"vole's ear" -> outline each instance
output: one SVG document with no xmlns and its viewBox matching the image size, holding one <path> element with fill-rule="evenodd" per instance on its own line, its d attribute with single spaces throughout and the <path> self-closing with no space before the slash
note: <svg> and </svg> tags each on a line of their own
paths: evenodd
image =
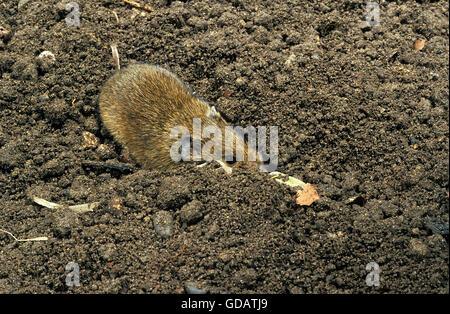
<svg viewBox="0 0 450 314">
<path fill-rule="evenodd" d="M 218 118 L 220 116 L 218 112 L 217 111 L 214 106 L 212 106 L 208 109 L 210 109 L 208 113 L 208 117 L 212 119 Z"/>
</svg>

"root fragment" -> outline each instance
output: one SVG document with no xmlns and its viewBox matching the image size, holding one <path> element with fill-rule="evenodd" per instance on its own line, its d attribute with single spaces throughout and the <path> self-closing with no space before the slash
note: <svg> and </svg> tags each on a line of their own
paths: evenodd
<svg viewBox="0 0 450 314">
<path fill-rule="evenodd" d="M 47 241 L 48 239 L 48 237 L 42 236 L 44 237 L 39 237 L 23 239 L 16 238 L 11 232 L 1 229 L 0 228 L 0 232 L 3 232 L 11 236 L 15 241 L 20 242 L 38 241 Z"/>
</svg>

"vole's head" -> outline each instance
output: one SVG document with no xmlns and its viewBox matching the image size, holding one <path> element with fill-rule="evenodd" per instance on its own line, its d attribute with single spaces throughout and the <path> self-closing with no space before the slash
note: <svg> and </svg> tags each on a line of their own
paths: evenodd
<svg viewBox="0 0 450 314">
<path fill-rule="evenodd" d="M 215 153 L 213 147 L 221 146 L 221 156 L 220 160 L 224 162 L 229 166 L 236 167 L 242 166 L 256 169 L 260 164 L 262 159 L 256 148 L 256 134 L 245 128 L 231 126 L 215 108 L 204 102 L 207 106 L 202 119 L 202 147 L 208 151 L 209 150 L 211 154 Z M 247 134 L 248 141 L 244 138 Z M 217 159 L 217 154 L 213 159 Z M 254 139 L 254 143 L 250 141 Z"/>
</svg>

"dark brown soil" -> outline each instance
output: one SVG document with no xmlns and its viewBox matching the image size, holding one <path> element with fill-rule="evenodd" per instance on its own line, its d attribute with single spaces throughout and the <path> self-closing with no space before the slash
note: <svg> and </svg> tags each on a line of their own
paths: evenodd
<svg viewBox="0 0 450 314">
<path fill-rule="evenodd" d="M 0 293 L 184 293 L 186 285 L 214 293 L 449 293 L 448 203 L 449 149 L 449 21 L 447 1 L 380 1 L 380 26 L 360 27 L 367 13 L 364 1 L 176 1 L 138 0 L 155 8 L 153 12 L 135 9 L 119 0 L 79 1 L 81 27 L 69 27 L 66 23 L 65 1 L 31 0 L 18 9 L 17 1 L 7 0 L 0 3 L 0 227 L 20 238 L 48 236 L 48 242 L 17 242 L 6 233 L 0 233 Z M 134 164 L 100 124 L 96 103 L 102 85 L 113 72 L 110 43 L 118 43 L 122 66 L 137 61 L 163 65 L 171 69 L 236 125 L 279 126 L 279 170 L 313 184 L 322 198 L 307 208 L 295 204 L 293 191 L 257 172 L 238 170 L 229 176 L 211 166 L 199 168 L 186 163 L 171 171 L 126 171 L 83 164 L 87 161 Z M 53 210 L 32 203 L 32 195 L 65 205 L 101 202 L 94 212 L 74 214 L 65 209 Z M 68 262 L 79 263 L 81 287 L 67 287 Z M 380 286 L 366 285 L 366 264 L 376 262 L 380 269 Z M 37 58 L 44 49 L 54 53 L 55 63 Z M 423 50 L 412 49 L 417 39 L 427 40 Z M 347 199 L 360 196 L 353 204 Z"/>
</svg>

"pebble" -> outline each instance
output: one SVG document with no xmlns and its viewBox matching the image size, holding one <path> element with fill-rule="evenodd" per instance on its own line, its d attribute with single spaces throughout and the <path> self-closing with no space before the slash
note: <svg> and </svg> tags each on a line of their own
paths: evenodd
<svg viewBox="0 0 450 314">
<path fill-rule="evenodd" d="M 417 40 L 416 40 L 413 46 L 414 50 L 422 50 L 424 47 L 426 42 L 427 41 L 423 39 L 419 39 Z"/>
<path fill-rule="evenodd" d="M 19 0 L 18 5 L 18 9 L 19 9 L 31 0 Z"/>
<path fill-rule="evenodd" d="M 206 290 L 195 287 L 195 285 L 191 283 L 186 283 L 188 284 L 185 284 L 184 288 L 187 294 L 206 294 L 207 292 Z"/>
<path fill-rule="evenodd" d="M 82 132 L 83 140 L 83 144 L 82 144 L 84 148 L 95 148 L 97 147 L 99 143 L 99 139 L 93 134 L 89 132 L 85 131 Z"/>
<path fill-rule="evenodd" d="M 43 114 L 44 112 L 44 117 L 49 121 L 51 125 L 55 126 L 59 126 L 63 124 L 67 119 L 69 110 L 69 107 L 63 99 L 55 99 L 55 100 L 44 106 L 42 106 Z"/>
<path fill-rule="evenodd" d="M 49 70 L 54 64 L 56 60 L 56 59 L 53 53 L 49 51 L 42 51 L 37 58 L 37 64 L 39 68 L 42 72 L 48 72 Z"/>
<path fill-rule="evenodd" d="M 42 177 L 45 177 L 60 176 L 64 173 L 65 169 L 65 168 L 64 164 L 60 161 L 56 159 L 51 159 L 51 160 L 45 163 L 41 168 L 41 173 Z"/>
<path fill-rule="evenodd" d="M 424 222 L 425 222 L 426 227 L 430 229 L 433 233 L 443 235 L 448 235 L 449 233 L 449 224 L 435 217 L 430 217 L 432 218 L 425 218 Z"/>
<path fill-rule="evenodd" d="M 160 211 L 156 213 L 155 214 L 153 218 L 153 226 L 158 234 L 164 238 L 166 238 L 173 234 L 173 219 L 171 214 L 167 211 Z"/>
<path fill-rule="evenodd" d="M 11 32 L 8 28 L 8 26 L 5 27 L 5 26 L 0 25 L 0 44 L 7 41 L 11 36 Z"/>
<path fill-rule="evenodd" d="M 181 221 L 182 222 L 187 224 L 190 225 L 194 224 L 201 220 L 203 216 L 202 209 L 203 209 L 203 205 L 200 201 L 196 200 L 194 200 L 189 203 L 184 205 L 181 209 L 179 213 Z"/>
<path fill-rule="evenodd" d="M 23 155 L 18 148 L 16 144 L 14 141 L 10 141 L 0 148 L 0 169 L 4 169 L 9 170 L 13 168 L 18 166 L 24 162 L 24 157 Z"/>
<path fill-rule="evenodd" d="M 410 241 L 410 245 L 411 251 L 415 254 L 420 256 L 424 256 L 427 255 L 428 252 L 428 248 L 421 240 L 417 239 L 411 239 Z"/>
<path fill-rule="evenodd" d="M 159 191 L 157 198 L 158 205 L 162 210 L 171 209 L 178 209 L 189 201 L 189 196 L 190 192 L 189 187 L 184 178 L 180 176 L 171 176 L 163 179 L 160 186 Z"/>
<path fill-rule="evenodd" d="M 234 274 L 234 282 L 244 287 L 252 287 L 256 282 L 258 278 L 258 274 L 257 273 L 254 269 L 250 268 L 248 269 L 244 269 L 239 271 Z"/>
<path fill-rule="evenodd" d="M 45 94 L 40 95 L 38 99 L 40 102 L 45 102 L 49 100 L 49 97 L 47 93 L 43 93 Z"/>
<path fill-rule="evenodd" d="M 109 243 L 99 247 L 98 251 L 101 258 L 106 261 L 110 261 L 114 259 L 117 255 L 117 251 L 116 247 L 113 243 Z"/>
<path fill-rule="evenodd" d="M 33 80 L 37 79 L 38 75 L 37 67 L 31 58 L 26 57 L 24 58 L 19 58 L 19 60 L 15 62 L 13 66 L 12 67 L 12 77 L 16 79 L 19 79 L 24 81 L 29 80 Z"/>
<path fill-rule="evenodd" d="M 74 212 L 68 209 L 61 208 L 53 212 L 52 217 L 52 231 L 56 238 L 66 238 L 70 237 L 72 229 L 79 223 L 78 219 L 78 215 Z"/>
<path fill-rule="evenodd" d="M 113 149 L 113 148 L 106 144 L 100 144 L 97 149 L 96 152 L 101 160 L 105 160 L 112 159 L 116 156 L 116 154 Z"/>
</svg>

